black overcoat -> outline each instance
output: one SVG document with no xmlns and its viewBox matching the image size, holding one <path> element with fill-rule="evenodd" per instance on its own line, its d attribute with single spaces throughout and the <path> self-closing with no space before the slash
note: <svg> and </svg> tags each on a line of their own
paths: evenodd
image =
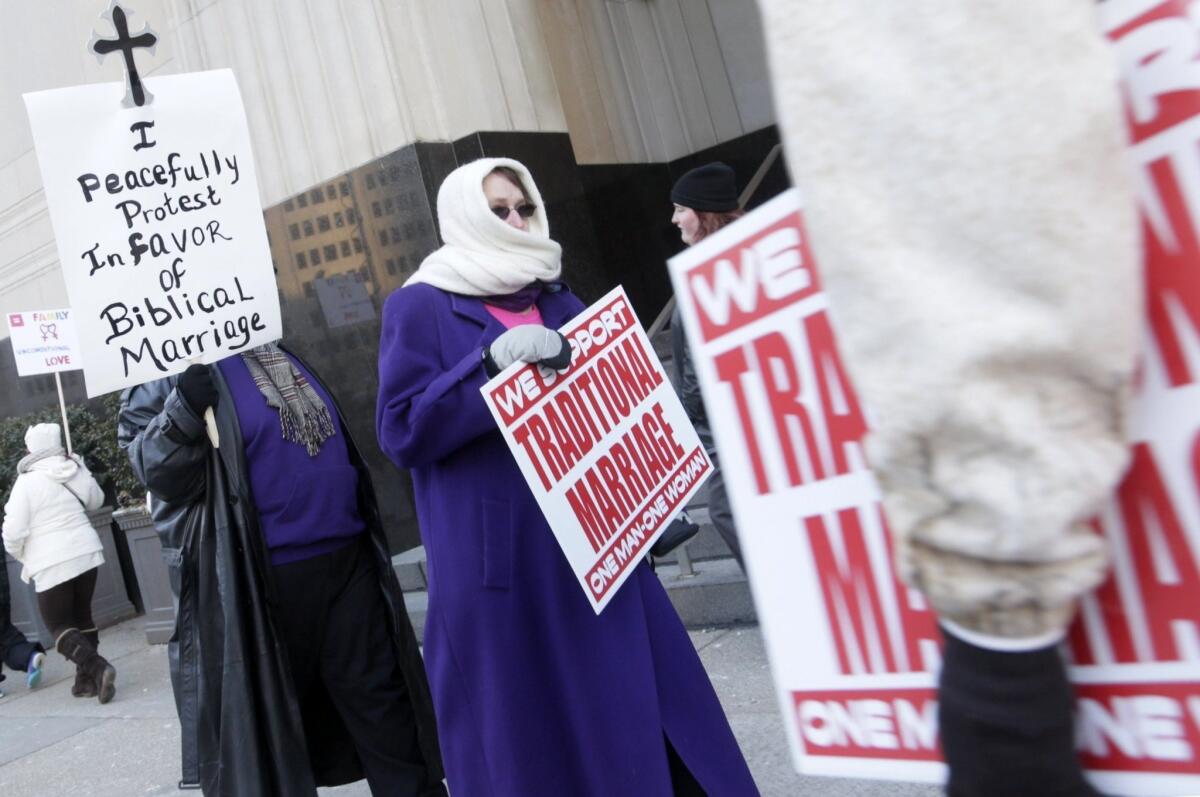
<svg viewBox="0 0 1200 797">
<path fill-rule="evenodd" d="M 304 726 L 288 672 L 285 647 L 276 634 L 269 609 L 274 599 L 270 564 L 251 493 L 240 428 L 228 387 L 216 367 L 211 369 L 220 394 L 215 413 L 221 447 L 214 449 L 207 441 L 202 422 L 175 391 L 176 376 L 128 389 L 122 396 L 118 435 L 137 475 L 153 496 L 152 511 L 177 600 L 176 627 L 169 645 L 170 670 L 182 731 L 183 783 L 199 783 L 206 795 L 315 795 L 317 786 L 345 784 L 364 776 L 343 722 L 324 691 L 315 697 L 319 719 Z M 391 562 L 370 476 L 340 410 L 335 407 L 353 465 L 358 472 L 358 506 L 369 531 L 381 589 L 388 607 L 393 642 L 418 719 L 421 745 L 432 781 L 443 777 L 431 699 L 419 649 Z"/>
</svg>

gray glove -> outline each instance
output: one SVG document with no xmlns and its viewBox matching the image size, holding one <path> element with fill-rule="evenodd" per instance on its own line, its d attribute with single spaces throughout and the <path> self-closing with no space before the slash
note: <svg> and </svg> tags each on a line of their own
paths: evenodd
<svg viewBox="0 0 1200 797">
<path fill-rule="evenodd" d="M 543 326 L 530 324 L 513 327 L 496 338 L 484 353 L 485 364 L 489 373 L 493 376 L 515 362 L 540 363 L 557 370 L 570 364 L 571 352 L 569 344 L 565 337 L 556 331 Z"/>
</svg>

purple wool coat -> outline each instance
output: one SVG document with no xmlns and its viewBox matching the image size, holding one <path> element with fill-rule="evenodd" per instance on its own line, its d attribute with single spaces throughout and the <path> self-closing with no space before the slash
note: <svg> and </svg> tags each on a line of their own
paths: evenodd
<svg viewBox="0 0 1200 797">
<path fill-rule="evenodd" d="M 486 380 L 481 350 L 505 330 L 480 301 L 419 284 L 396 291 L 387 300 L 383 314 L 377 430 L 382 449 L 399 466 L 411 470 L 422 538 L 426 549 L 429 597 L 424 650 L 449 786 L 455 797 L 615 797 L 669 797 L 672 793 L 664 735 L 711 797 L 739 797 L 759 794 L 699 657 L 656 575 L 642 563 L 599 617 L 594 614 L 478 391 Z M 584 308 L 574 294 L 544 292 L 537 303 L 546 326 L 556 329 Z"/>
</svg>

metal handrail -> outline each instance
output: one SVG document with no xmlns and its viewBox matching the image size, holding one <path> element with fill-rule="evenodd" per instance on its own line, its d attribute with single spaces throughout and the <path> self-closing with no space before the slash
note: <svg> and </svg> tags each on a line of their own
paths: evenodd
<svg viewBox="0 0 1200 797">
<path fill-rule="evenodd" d="M 673 294 L 672 295 L 647 331 L 648 337 L 652 340 L 662 329 L 666 324 L 675 306 L 675 298 Z"/>
<path fill-rule="evenodd" d="M 740 209 L 744 209 L 750 198 L 754 195 L 782 150 L 782 143 L 777 143 L 771 149 L 739 197 L 738 204 Z"/>
</svg>

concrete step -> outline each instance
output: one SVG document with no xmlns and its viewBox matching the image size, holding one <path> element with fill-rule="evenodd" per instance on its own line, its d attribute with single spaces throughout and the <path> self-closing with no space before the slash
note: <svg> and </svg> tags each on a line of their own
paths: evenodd
<svg viewBox="0 0 1200 797">
<path fill-rule="evenodd" d="M 706 627 L 756 623 L 757 619 L 747 579 L 737 562 L 731 558 L 693 562 L 694 575 L 681 575 L 677 565 L 657 565 L 656 571 L 680 617 L 688 629 L 697 629 Z"/>
<path fill-rule="evenodd" d="M 669 597 L 686 626 L 692 629 L 756 623 L 756 616 L 747 581 L 736 561 L 728 557 L 692 561 L 692 574 L 684 573 L 676 563 L 656 563 L 656 573 L 666 589 Z M 424 569 L 424 548 L 416 548 L 393 557 L 393 565 L 401 582 L 409 615 L 419 640 L 423 630 L 428 601 Z"/>
<path fill-rule="evenodd" d="M 425 570 L 425 562 L 426 558 L 423 546 L 418 546 L 392 556 L 392 564 L 400 583 L 401 589 L 406 593 L 413 591 L 424 591 L 427 587 L 427 582 Z"/>
</svg>

